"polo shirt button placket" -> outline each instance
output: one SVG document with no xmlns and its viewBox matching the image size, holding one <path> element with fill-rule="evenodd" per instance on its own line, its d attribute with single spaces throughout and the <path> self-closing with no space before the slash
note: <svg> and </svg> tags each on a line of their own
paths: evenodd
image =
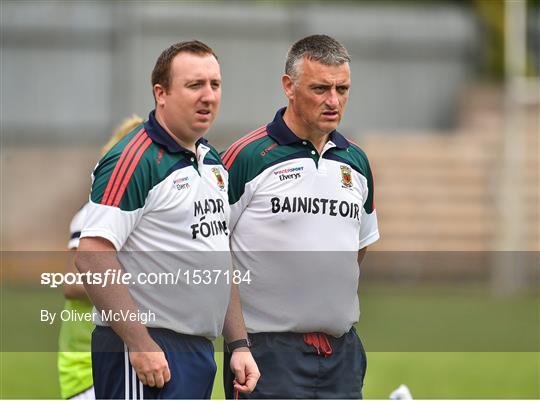
<svg viewBox="0 0 540 401">
<path fill-rule="evenodd" d="M 199 169 L 199 165 L 196 160 L 194 156 L 190 156 L 190 159 L 189 159 L 194 169 L 195 169 L 199 176 L 201 176 L 201 173 Z"/>
<path fill-rule="evenodd" d="M 327 176 L 328 170 L 327 171 L 327 166 L 324 158 L 323 155 L 326 152 L 324 151 L 319 155 L 318 166 L 317 171 L 319 175 L 323 176 Z"/>
<path fill-rule="evenodd" d="M 319 167 L 319 163 L 320 159 L 316 150 L 312 149 L 310 152 L 311 157 L 314 161 L 317 169 L 317 171 Z"/>
<path fill-rule="evenodd" d="M 312 147 L 314 146 L 308 146 L 309 145 L 311 145 L 310 142 L 304 140 L 300 143 L 302 143 L 302 145 L 307 146 L 311 149 L 309 152 L 310 157 L 312 158 L 315 163 L 317 169 L 318 169 L 319 159 L 317 151 Z"/>
</svg>

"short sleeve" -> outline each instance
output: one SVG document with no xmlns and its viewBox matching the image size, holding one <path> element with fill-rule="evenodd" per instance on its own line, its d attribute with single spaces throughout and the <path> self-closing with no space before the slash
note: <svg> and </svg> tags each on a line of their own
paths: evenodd
<svg viewBox="0 0 540 401">
<path fill-rule="evenodd" d="M 359 250 L 373 243 L 379 239 L 378 222 L 374 199 L 374 180 L 372 171 L 367 157 L 365 153 L 358 149 L 360 157 L 359 170 L 366 180 L 366 187 L 363 194 L 364 202 L 362 206 L 362 210 L 360 222 L 359 243 Z"/>
<path fill-rule="evenodd" d="M 81 232 L 83 228 L 88 207 L 88 203 L 86 203 L 74 216 L 70 222 L 69 231 L 68 249 L 74 249 L 78 248 L 80 239 Z"/>
</svg>

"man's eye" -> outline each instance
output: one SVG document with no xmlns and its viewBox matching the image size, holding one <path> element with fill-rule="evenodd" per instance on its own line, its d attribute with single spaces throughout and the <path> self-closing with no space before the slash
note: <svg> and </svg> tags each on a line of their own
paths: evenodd
<svg viewBox="0 0 540 401">
<path fill-rule="evenodd" d="M 338 93 L 343 94 L 347 93 L 349 89 L 348 87 L 338 87 L 337 89 Z"/>
<path fill-rule="evenodd" d="M 221 85 L 220 83 L 216 82 L 214 83 L 211 84 L 211 85 L 213 89 L 219 89 Z"/>
<path fill-rule="evenodd" d="M 187 86 L 192 89 L 197 89 L 201 87 L 201 83 L 193 83 Z"/>
<path fill-rule="evenodd" d="M 325 87 L 314 87 L 314 91 L 317 93 L 323 93 L 325 91 Z"/>
</svg>

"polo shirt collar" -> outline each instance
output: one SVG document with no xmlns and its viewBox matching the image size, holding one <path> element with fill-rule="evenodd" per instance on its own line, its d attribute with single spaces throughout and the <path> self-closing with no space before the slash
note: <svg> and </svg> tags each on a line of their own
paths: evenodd
<svg viewBox="0 0 540 401">
<path fill-rule="evenodd" d="M 176 142 L 166 130 L 160 125 L 155 116 L 155 110 L 151 110 L 148 120 L 144 122 L 144 127 L 148 135 L 152 140 L 154 142 L 164 147 L 171 153 L 185 153 L 194 154 L 191 150 L 185 148 Z M 201 137 L 196 143 L 196 147 L 200 144 L 207 144 L 207 140 Z"/>
<path fill-rule="evenodd" d="M 287 126 L 283 119 L 283 115 L 287 107 L 285 107 L 278 110 L 273 121 L 267 125 L 267 134 L 280 145 L 288 145 L 301 142 L 303 140 L 295 135 L 293 131 Z M 350 144 L 348 140 L 336 130 L 333 130 L 329 136 L 329 141 L 333 142 L 338 149 L 346 149 Z"/>
</svg>

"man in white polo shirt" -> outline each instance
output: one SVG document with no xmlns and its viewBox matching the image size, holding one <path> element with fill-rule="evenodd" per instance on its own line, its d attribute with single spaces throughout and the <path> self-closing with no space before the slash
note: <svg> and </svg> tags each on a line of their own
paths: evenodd
<svg viewBox="0 0 540 401">
<path fill-rule="evenodd" d="M 227 190 L 228 175 L 216 151 L 202 137 L 209 129 L 219 109 L 221 96 L 221 77 L 219 63 L 212 49 L 197 40 L 173 44 L 160 55 L 152 73 L 153 93 L 156 105 L 148 119 L 115 145 L 100 161 L 94 171 L 91 195 L 76 261 L 78 269 L 89 276 L 94 285 L 84 285 L 96 309 L 94 321 L 97 325 L 92 338 L 92 362 L 96 398 L 210 398 L 216 368 L 211 340 L 222 334 L 234 350 L 231 366 L 236 376 L 235 390 L 246 392 L 252 391 L 260 375 L 249 351 L 236 288 L 231 286 Z"/>
<path fill-rule="evenodd" d="M 229 198 L 231 206 L 231 245 L 237 268 L 250 272 L 253 282 L 249 285 L 240 284 L 240 297 L 254 357 L 261 372 L 261 378 L 255 391 L 247 398 L 360 398 L 366 366 L 365 352 L 353 326 L 359 316 L 358 286 L 359 266 L 368 246 L 377 240 L 379 236 L 373 200 L 373 180 L 368 160 L 363 151 L 336 131 L 343 115 L 351 84 L 349 63 L 350 58 L 344 46 L 334 39 L 325 35 L 312 35 L 295 42 L 289 51 L 282 83 L 288 102 L 288 107 L 278 110 L 273 121 L 235 142 L 223 155 L 223 161 L 229 173 Z M 232 376 L 225 371 L 225 387 L 228 397 L 232 396 Z"/>
</svg>

